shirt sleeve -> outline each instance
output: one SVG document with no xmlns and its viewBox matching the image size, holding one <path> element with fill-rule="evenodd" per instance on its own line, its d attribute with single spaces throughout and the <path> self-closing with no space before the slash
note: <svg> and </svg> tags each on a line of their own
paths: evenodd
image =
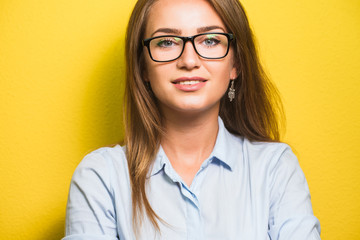
<svg viewBox="0 0 360 240">
<path fill-rule="evenodd" d="M 282 153 L 282 154 L 270 172 L 270 206 L 269 229 L 269 235 L 272 240 L 320 240 L 320 224 L 318 220 L 313 214 L 309 190 L 304 174 L 300 167 L 297 159 L 289 147 Z"/>
<path fill-rule="evenodd" d="M 116 219 L 113 199 L 113 191 L 110 182 L 111 177 L 109 169 L 109 164 L 107 160 L 99 153 L 94 152 L 86 156 L 76 169 L 71 180 L 68 200 L 66 212 L 66 228 L 64 240 L 117 240 Z"/>
</svg>

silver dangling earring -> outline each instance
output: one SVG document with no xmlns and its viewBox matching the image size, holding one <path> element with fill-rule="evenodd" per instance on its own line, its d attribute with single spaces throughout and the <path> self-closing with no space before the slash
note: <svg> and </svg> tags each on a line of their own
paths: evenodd
<svg viewBox="0 0 360 240">
<path fill-rule="evenodd" d="M 232 101 L 235 97 L 234 81 L 235 80 L 231 80 L 231 85 L 229 89 L 228 96 L 231 103 Z"/>
</svg>

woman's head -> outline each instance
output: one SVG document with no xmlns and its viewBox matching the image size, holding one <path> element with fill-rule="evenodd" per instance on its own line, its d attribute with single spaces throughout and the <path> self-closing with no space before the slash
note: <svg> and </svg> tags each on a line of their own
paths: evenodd
<svg viewBox="0 0 360 240">
<path fill-rule="evenodd" d="M 233 50 L 230 46 L 232 37 L 228 32 L 222 20 L 213 8 L 207 1 L 201 0 L 196 1 L 190 0 L 181 1 L 165 0 L 160 0 L 153 4 L 147 18 L 144 39 L 145 45 L 143 55 L 146 70 L 143 75 L 146 81 L 150 82 L 152 91 L 156 98 L 164 120 L 169 116 L 176 117 L 179 112 L 182 116 L 186 114 L 199 114 L 212 112 L 214 117 L 218 116 L 220 99 L 228 89 L 229 81 L 237 77 L 237 72 L 234 65 Z"/>
<path fill-rule="evenodd" d="M 260 65 L 254 43 L 252 32 L 249 26 L 248 20 L 244 10 L 239 1 L 235 0 L 207 0 L 189 1 L 183 1 L 196 5 L 202 2 L 211 7 L 226 28 L 226 32 L 233 34 L 234 40 L 231 44 L 231 55 L 226 57 L 232 59 L 235 70 L 222 82 L 228 84 L 230 79 L 235 79 L 234 83 L 236 96 L 235 101 L 230 102 L 226 94 L 222 94 L 220 114 L 224 121 L 226 126 L 231 132 L 243 135 L 255 140 L 259 138 L 263 140 L 274 138 L 278 138 L 278 134 L 272 130 L 276 125 L 273 120 L 275 116 L 266 117 L 261 112 L 268 108 L 273 109 L 269 111 L 274 113 L 272 101 L 268 101 L 276 91 L 268 81 Z M 142 42 L 145 38 L 152 36 L 151 33 L 153 21 L 148 21 L 157 17 L 159 9 L 166 5 L 171 5 L 171 0 L 139 0 L 135 7 L 128 26 L 126 45 L 127 69 L 127 87 L 126 91 L 128 95 L 127 100 L 132 102 L 132 107 L 135 107 L 140 114 L 140 117 L 146 126 L 155 128 L 161 131 L 161 122 L 162 117 L 159 108 L 158 100 L 156 96 L 162 97 L 167 95 L 172 96 L 170 91 L 163 91 L 161 95 L 157 85 L 152 84 L 151 88 L 155 91 L 151 91 L 148 83 L 158 79 L 153 79 L 151 74 L 155 72 L 155 66 L 160 69 L 166 69 L 168 65 L 179 63 L 181 59 L 176 60 L 172 63 L 160 64 L 151 61 L 147 51 Z M 206 58 L 203 62 L 211 65 L 215 61 L 207 61 Z M 234 115 L 241 115 L 241 119 L 234 120 Z M 195 11 L 202 11 L 194 6 Z M 173 4 L 178 3 L 182 1 L 174 1 Z M 221 86 L 222 93 L 225 89 Z"/>
<path fill-rule="evenodd" d="M 192 36 L 198 33 L 215 32 L 232 32 L 224 23 L 223 19 L 214 8 L 216 2 L 202 0 L 198 1 L 182 1 L 159 0 L 155 1 L 138 1 L 129 24 L 127 39 L 127 51 L 128 75 L 135 74 L 129 80 L 128 85 L 135 99 L 138 97 L 143 98 L 141 102 L 156 102 L 159 97 L 174 96 L 169 89 L 160 88 L 158 82 L 154 84 L 155 81 L 160 79 L 157 72 L 161 72 L 160 76 L 168 72 L 172 69 L 176 69 L 173 65 L 177 64 L 181 68 L 195 68 L 199 66 L 189 66 L 192 64 L 205 63 L 207 68 L 217 73 L 226 60 L 231 61 L 233 66 L 235 63 L 233 53 L 233 47 L 231 47 L 230 52 L 226 58 L 216 61 L 210 61 L 206 59 L 199 60 L 194 58 L 188 61 L 182 61 L 185 57 L 183 56 L 179 59 L 169 63 L 164 64 L 160 64 L 151 60 L 147 51 L 142 43 L 143 39 L 156 36 L 169 34 L 173 35 Z M 233 71 L 224 76 L 217 76 L 223 78 L 221 89 L 221 96 L 217 96 L 218 100 L 225 93 L 230 79 L 236 79 L 238 70 L 235 68 L 240 66 L 236 60 L 237 67 L 231 67 Z M 180 77 L 211 77 L 209 72 L 198 70 L 191 73 L 180 73 L 169 76 L 173 81 Z M 225 4 L 220 2 L 224 7 L 220 9 L 222 13 L 234 8 L 230 3 Z M 180 30 L 178 35 L 177 32 L 161 32 L 153 33 L 160 28 Z M 222 28 L 204 29 L 197 32 L 191 29 L 202 27 L 212 27 L 213 26 L 219 26 Z M 151 82 L 153 92 L 149 92 L 146 86 L 147 82 Z M 218 85 L 212 84 L 213 90 L 208 89 L 214 93 L 217 93 Z M 186 105 L 195 98 L 186 100 L 178 99 Z M 235 16 L 230 15 L 227 22 L 234 23 L 231 19 Z M 144 105 L 142 104 L 137 106 L 141 109 Z M 170 102 L 163 98 L 164 102 Z M 187 51 L 187 47 L 185 50 L 184 56 Z M 191 12 L 193 13 L 190 17 Z"/>
</svg>

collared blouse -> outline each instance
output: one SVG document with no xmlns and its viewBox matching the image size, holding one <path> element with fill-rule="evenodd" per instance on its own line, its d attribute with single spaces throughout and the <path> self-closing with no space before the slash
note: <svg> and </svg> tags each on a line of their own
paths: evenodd
<svg viewBox="0 0 360 240">
<path fill-rule="evenodd" d="M 160 233 L 156 232 L 150 222 L 145 218 L 142 225 L 137 227 L 140 233 L 139 239 L 192 240 L 320 240 L 320 225 L 312 210 L 309 189 L 304 175 L 295 156 L 288 145 L 283 143 L 253 142 L 228 132 L 219 117 L 219 129 L 215 145 L 211 154 L 202 164 L 190 186 L 185 183 L 173 168 L 163 149 L 160 147 L 149 174 L 147 182 L 147 197 L 153 209 L 163 221 L 159 221 Z M 124 147 L 118 146 L 101 148 L 86 156 L 77 168 L 72 178 L 67 206 L 66 227 L 66 236 L 62 240 L 135 240 L 132 223 L 132 207 L 131 192 L 128 168 Z"/>
</svg>

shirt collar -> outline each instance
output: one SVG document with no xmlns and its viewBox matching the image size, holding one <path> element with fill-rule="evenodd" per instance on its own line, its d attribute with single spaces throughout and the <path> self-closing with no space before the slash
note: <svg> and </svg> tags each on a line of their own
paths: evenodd
<svg viewBox="0 0 360 240">
<path fill-rule="evenodd" d="M 159 150 L 155 158 L 155 159 L 154 163 L 152 167 L 150 176 L 152 176 L 156 174 L 161 170 L 163 169 L 165 165 L 168 161 L 164 151 L 161 145 L 160 144 Z"/>
<path fill-rule="evenodd" d="M 239 152 L 239 148 L 237 143 L 239 140 L 239 138 L 231 134 L 226 128 L 221 118 L 219 117 L 218 116 L 219 129 L 215 145 L 212 153 L 211 156 L 215 158 L 219 161 L 224 164 L 231 170 L 232 170 L 238 160 Z"/>
<path fill-rule="evenodd" d="M 209 158 L 205 160 L 202 166 L 208 165 L 211 161 L 217 161 L 222 164 L 226 166 L 230 170 L 232 170 L 238 160 L 239 152 L 239 146 L 237 143 L 239 140 L 239 138 L 233 135 L 226 129 L 222 120 L 219 116 L 218 119 L 219 128 L 218 133 L 214 148 Z M 150 177 L 156 174 L 163 169 L 166 164 L 170 164 L 168 159 L 162 147 L 160 146 L 150 173 Z"/>
</svg>

